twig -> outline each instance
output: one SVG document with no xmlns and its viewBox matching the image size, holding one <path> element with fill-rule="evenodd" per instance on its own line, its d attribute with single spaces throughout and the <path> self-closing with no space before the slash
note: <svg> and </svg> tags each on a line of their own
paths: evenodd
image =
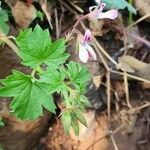
<svg viewBox="0 0 150 150">
<path fill-rule="evenodd" d="M 107 86 L 106 84 L 107 88 L 107 108 L 108 118 L 108 122 L 110 122 L 111 116 L 111 108 L 110 93 L 110 89 L 111 91 L 110 84 L 110 70 L 105 60 L 100 52 L 97 48 L 97 45 L 94 46 L 97 53 L 98 53 L 98 57 L 99 56 L 107 71 Z"/>
<path fill-rule="evenodd" d="M 82 13 L 84 13 L 84 10 L 82 9 L 71 1 L 70 0 L 66 1 L 79 12 Z"/>
<path fill-rule="evenodd" d="M 44 0 L 44 2 L 45 3 L 41 4 L 41 7 L 46 16 L 51 29 L 53 30 L 53 27 L 51 21 L 51 17 L 47 11 L 47 0 Z"/>
<path fill-rule="evenodd" d="M 94 145 L 101 140 L 105 138 L 106 138 L 107 135 L 105 135 L 99 138 L 90 145 L 86 150 L 88 150 Z"/>
<path fill-rule="evenodd" d="M 107 107 L 108 119 L 108 123 L 110 122 L 111 116 L 111 107 L 110 92 L 110 88 L 111 90 L 110 85 L 110 69 L 107 64 L 105 60 L 100 52 L 102 52 L 111 62 L 115 64 L 117 68 L 119 68 L 119 64 L 113 59 L 111 57 L 102 47 L 98 42 L 96 38 L 94 36 L 92 37 L 93 39 L 93 43 L 95 43 L 94 46 L 97 53 L 105 67 L 107 71 Z M 81 22 L 82 27 L 85 29 L 86 29 L 85 24 L 84 26 L 83 22 Z"/>
<path fill-rule="evenodd" d="M 61 10 L 62 12 L 59 19 L 59 23 L 60 35 L 61 33 L 62 27 L 62 23 L 64 16 L 64 14 L 65 10 L 63 5 L 62 4 L 61 2 L 60 4 Z"/>
<path fill-rule="evenodd" d="M 140 111 L 140 110 L 145 108 L 150 107 L 150 102 L 149 102 L 145 104 L 136 108 L 134 108 L 128 112 L 130 113 L 128 114 L 133 114 Z"/>
<path fill-rule="evenodd" d="M 59 0 L 58 0 L 61 4 L 69 10 L 74 14 L 77 15 L 77 13 L 69 7 L 69 6 L 65 1 Z"/>
<path fill-rule="evenodd" d="M 58 19 L 58 15 L 56 7 L 54 10 L 55 15 L 55 19 L 56 29 L 56 38 L 58 39 L 60 36 L 59 24 Z"/>
<path fill-rule="evenodd" d="M 130 27 L 134 26 L 140 22 L 144 20 L 150 16 L 150 13 L 148 13 L 148 14 L 142 17 L 130 25 L 125 29 L 127 29 L 132 28 Z"/>
<path fill-rule="evenodd" d="M 113 136 L 113 134 L 110 134 L 110 138 L 114 147 L 115 150 L 119 150 L 117 145 Z"/>
<path fill-rule="evenodd" d="M 150 80 L 145 79 L 137 76 L 133 75 L 127 73 L 127 77 L 134 78 L 132 79 L 138 80 L 143 82 L 150 83 Z M 125 75 L 123 73 L 118 71 L 112 70 L 110 70 L 110 72 L 122 75 Z"/>
<path fill-rule="evenodd" d="M 125 70 L 123 74 L 124 74 L 124 83 L 125 87 L 126 101 L 129 108 L 133 108 L 132 107 L 129 100 L 129 94 L 128 81 L 127 72 Z"/>
<path fill-rule="evenodd" d="M 19 56 L 20 56 L 18 47 L 6 36 L 1 36 L 0 34 L 0 41 L 1 41 L 5 43 L 10 47 L 11 47 L 14 52 Z"/>
<path fill-rule="evenodd" d="M 107 79 L 107 107 L 108 119 L 109 123 L 111 119 L 111 103 L 110 96 L 111 98 L 110 93 L 110 71 L 107 71 L 107 77 L 106 75 Z"/>
<path fill-rule="evenodd" d="M 113 131 L 112 130 L 112 134 L 115 134 L 116 133 L 123 128 L 124 125 L 122 123 L 120 126 Z"/>
<path fill-rule="evenodd" d="M 101 51 L 102 52 L 103 51 L 106 55 L 104 56 L 108 55 L 107 56 L 110 57 L 110 62 L 112 59 L 113 63 L 117 64 L 115 65 L 118 66 L 117 61 L 116 63 L 109 55 L 106 54 L 108 54 L 100 45 L 95 37 L 93 37 L 94 40 L 92 41 L 95 43 L 94 46 L 97 53 L 105 67 L 107 71 L 107 108 L 108 118 L 108 122 L 110 122 L 111 116 L 111 107 L 110 92 L 111 88 L 110 87 L 110 69 L 107 64 L 105 60 L 100 52 L 97 48 L 98 47 Z M 85 29 L 85 25 L 81 22 L 82 27 Z"/>
<path fill-rule="evenodd" d="M 99 49 L 104 55 L 104 57 L 105 55 L 107 59 L 108 58 L 112 63 L 116 65 L 116 68 L 120 68 L 119 64 L 113 59 L 112 58 L 104 49 L 99 43 L 95 37 L 93 37 L 93 42 L 95 42 L 95 43 Z"/>
<path fill-rule="evenodd" d="M 130 35 L 128 36 L 132 37 L 137 40 L 140 41 L 149 47 L 150 47 L 150 41 L 147 40 L 137 35 L 131 34 L 127 32 L 124 34 Z"/>
<path fill-rule="evenodd" d="M 123 32 L 124 38 L 123 39 L 125 51 L 124 50 L 124 55 L 126 55 L 128 50 L 127 47 L 127 43 L 128 43 L 127 39 L 127 35 L 125 34 L 126 32 L 124 29 Z"/>
<path fill-rule="evenodd" d="M 118 127 L 113 131 L 105 131 L 104 133 L 105 135 L 99 138 L 90 145 L 89 146 L 86 150 L 89 150 L 93 145 L 97 143 L 101 140 L 107 137 L 113 138 L 112 139 L 112 142 L 114 146 L 115 150 L 119 150 L 116 148 L 118 148 L 115 141 L 113 137 L 113 134 L 114 134 L 121 130 L 124 125 L 121 125 Z M 111 137 L 111 136 L 112 136 L 112 137 Z"/>
</svg>

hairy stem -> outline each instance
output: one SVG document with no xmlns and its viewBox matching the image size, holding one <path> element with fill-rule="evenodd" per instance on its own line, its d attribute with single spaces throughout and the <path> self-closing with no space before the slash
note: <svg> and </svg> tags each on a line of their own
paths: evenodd
<svg viewBox="0 0 150 150">
<path fill-rule="evenodd" d="M 18 47 L 7 37 L 5 36 L 0 36 L 0 41 L 4 42 L 5 43 L 10 47 L 11 47 L 14 52 L 19 56 L 20 56 Z"/>
</svg>

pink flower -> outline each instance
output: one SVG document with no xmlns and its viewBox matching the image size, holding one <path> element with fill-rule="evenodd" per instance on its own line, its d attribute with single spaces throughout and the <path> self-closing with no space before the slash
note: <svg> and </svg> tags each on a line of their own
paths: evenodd
<svg viewBox="0 0 150 150">
<path fill-rule="evenodd" d="M 84 35 L 83 41 L 87 43 L 89 43 L 91 40 L 91 31 L 88 29 L 87 29 Z"/>
<path fill-rule="evenodd" d="M 94 18 L 95 17 L 98 19 L 105 19 L 103 18 L 113 19 L 113 20 L 117 18 L 118 16 L 118 11 L 114 9 L 112 9 L 106 12 L 102 12 L 106 5 L 106 4 L 101 2 L 101 0 L 95 0 L 98 4 L 98 6 L 96 6 L 90 7 L 90 11 L 92 14 L 92 18 L 94 14 Z M 91 10 L 94 9 L 93 11 Z"/>
<path fill-rule="evenodd" d="M 79 44 L 79 59 L 84 63 L 85 63 L 90 59 L 96 60 L 97 58 L 96 54 L 93 49 L 89 44 L 89 43 L 91 40 L 91 32 L 88 28 L 88 31 L 87 29 L 84 35 L 83 39 Z"/>
</svg>

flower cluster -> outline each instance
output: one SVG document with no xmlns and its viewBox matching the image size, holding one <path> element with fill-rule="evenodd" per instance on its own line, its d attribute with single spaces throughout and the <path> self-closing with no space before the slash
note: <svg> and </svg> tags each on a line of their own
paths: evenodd
<svg viewBox="0 0 150 150">
<path fill-rule="evenodd" d="M 88 28 L 85 32 L 84 37 L 80 40 L 79 45 L 79 59 L 84 63 L 86 63 L 89 59 L 96 60 L 97 58 L 96 54 L 93 49 L 90 45 L 89 42 L 90 44 L 91 38 L 91 32 Z M 98 5 L 97 6 L 93 6 L 89 8 L 90 11 L 89 16 L 92 17 L 99 19 L 105 19 L 103 18 L 113 19 L 113 20 L 117 18 L 118 16 L 118 11 L 114 9 L 108 10 L 110 11 L 102 12 L 104 9 L 106 5 L 106 4 L 101 2 L 101 0 L 95 0 Z"/>
</svg>

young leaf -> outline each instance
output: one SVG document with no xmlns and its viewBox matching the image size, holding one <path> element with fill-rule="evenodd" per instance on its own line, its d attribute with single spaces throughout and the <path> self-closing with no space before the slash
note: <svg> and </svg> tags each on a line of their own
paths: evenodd
<svg viewBox="0 0 150 150">
<path fill-rule="evenodd" d="M 52 112 L 55 113 L 55 109 L 56 107 L 53 101 L 52 97 L 49 93 L 49 85 L 45 83 L 41 83 L 37 81 L 32 82 L 32 77 L 28 75 L 26 75 L 18 71 L 14 70 L 13 73 L 13 75 L 8 76 L 6 79 L 1 81 L 1 82 L 4 86 L 0 88 L 0 96 L 9 97 L 14 97 L 14 98 L 11 104 L 12 111 L 18 118 L 23 119 L 30 119 L 32 120 L 38 118 L 38 117 L 43 115 L 43 107 Z"/>
<path fill-rule="evenodd" d="M 91 107 L 91 103 L 86 99 L 88 98 L 84 96 L 80 96 L 80 101 L 83 102 L 86 107 Z"/>
<path fill-rule="evenodd" d="M 21 57 L 23 60 L 23 64 L 32 68 L 36 68 L 40 65 L 44 63 L 52 68 L 57 67 L 61 64 L 64 63 L 69 56 L 69 55 L 65 53 L 65 43 L 64 39 L 60 39 L 53 43 L 51 41 L 48 30 L 44 30 L 44 32 L 39 25 L 36 25 L 36 26 L 33 31 L 30 29 L 26 29 L 25 31 L 21 31 L 19 36 L 17 38 L 17 44 L 19 45 L 20 49 L 19 54 L 20 52 Z"/>
<path fill-rule="evenodd" d="M 62 68 L 59 69 L 59 70 L 48 68 L 48 70 L 44 72 L 44 73 L 40 75 L 40 82 L 44 82 L 50 84 L 51 90 L 49 91 L 53 92 L 57 92 L 57 93 L 61 92 L 64 88 L 63 83 L 66 76 L 65 70 Z"/>
<path fill-rule="evenodd" d="M 61 118 L 65 132 L 68 134 L 70 130 L 71 126 L 71 116 L 69 111 L 65 111 L 62 115 Z"/>
<path fill-rule="evenodd" d="M 79 127 L 78 120 L 73 116 L 72 115 L 72 120 L 71 125 L 74 131 L 75 135 L 77 135 L 78 137 L 79 133 Z"/>
<path fill-rule="evenodd" d="M 87 69 L 85 69 L 87 68 L 83 66 L 81 67 L 82 66 L 78 63 L 77 63 L 70 61 L 72 62 L 69 62 L 68 66 L 67 64 L 68 70 L 68 74 L 70 79 L 73 83 L 80 84 L 85 83 L 90 80 L 90 77 Z"/>
<path fill-rule="evenodd" d="M 87 123 L 85 118 L 81 111 L 79 110 L 78 110 L 74 112 L 76 117 L 83 125 L 87 127 Z"/>
<path fill-rule="evenodd" d="M 128 8 L 129 11 L 135 14 L 136 14 L 136 9 L 130 4 L 125 0 L 101 0 L 108 5 L 105 5 L 109 8 L 122 9 Z"/>
</svg>

